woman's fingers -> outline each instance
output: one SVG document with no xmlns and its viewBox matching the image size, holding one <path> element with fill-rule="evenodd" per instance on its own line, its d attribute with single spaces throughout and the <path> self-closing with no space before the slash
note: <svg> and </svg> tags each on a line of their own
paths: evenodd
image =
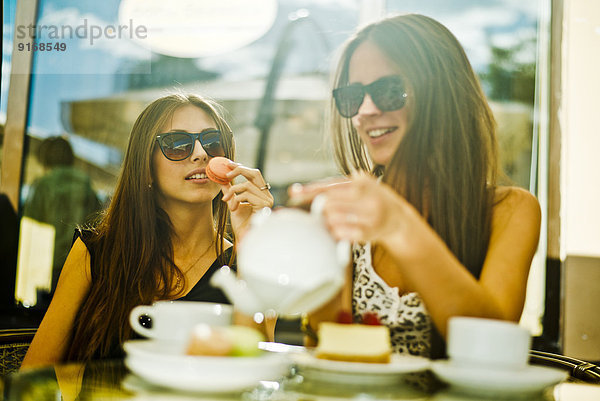
<svg viewBox="0 0 600 401">
<path fill-rule="evenodd" d="M 352 242 L 363 242 L 368 241 L 365 235 L 361 229 L 356 227 L 346 227 L 340 226 L 342 227 L 336 227 L 332 229 L 331 233 L 336 240 L 346 240 Z"/>
<path fill-rule="evenodd" d="M 231 180 L 239 176 L 242 176 L 247 180 L 241 183 L 231 185 L 227 190 L 223 190 L 223 200 L 227 202 L 233 198 L 248 192 L 256 196 L 244 196 L 242 202 L 246 201 L 252 204 L 253 208 L 272 207 L 274 202 L 274 199 L 268 188 L 269 187 L 262 175 L 260 170 L 246 167 L 237 163 L 232 163 L 236 167 L 226 175 Z"/>
<path fill-rule="evenodd" d="M 261 170 L 251 168 L 238 164 L 237 163 L 235 168 L 227 174 L 228 179 L 232 180 L 240 175 L 246 178 L 247 181 L 253 183 L 256 187 L 261 188 L 267 185 L 260 171 Z"/>
<path fill-rule="evenodd" d="M 261 209 L 265 207 L 271 207 L 272 203 L 269 199 L 265 199 L 264 197 L 260 197 L 250 192 L 247 191 L 242 193 L 234 195 L 234 199 L 239 203 L 246 203 L 252 206 L 253 210 L 257 210 Z"/>
<path fill-rule="evenodd" d="M 372 177 L 363 175 L 355 175 L 349 184 L 336 186 L 326 191 L 327 198 L 323 211 L 325 222 L 332 235 L 338 239 L 343 239 L 353 241 L 365 241 L 376 240 L 385 234 L 388 216 L 385 192 L 385 185 L 381 185 L 377 180 Z"/>
<path fill-rule="evenodd" d="M 224 196 L 223 200 L 227 203 L 227 205 L 231 212 L 232 212 L 236 211 L 240 203 L 236 196 L 232 196 L 234 197 L 229 197 L 226 201 Z"/>
<path fill-rule="evenodd" d="M 223 196 L 222 200 L 227 202 L 229 208 L 232 212 L 236 210 L 240 203 L 249 203 L 252 207 L 254 211 L 266 207 L 272 207 L 273 203 L 273 198 L 270 192 L 258 190 L 247 185 L 247 183 L 243 183 L 228 187 L 222 185 Z"/>
<path fill-rule="evenodd" d="M 259 188 L 254 184 L 248 181 L 247 181 L 237 184 L 231 186 L 230 192 L 237 194 L 240 194 L 246 192 L 250 192 L 258 196 L 264 195 L 269 192 L 268 191 L 264 191 Z"/>
<path fill-rule="evenodd" d="M 351 181 L 345 177 L 337 177 L 320 181 L 304 184 L 297 183 L 292 185 L 288 188 L 289 204 L 292 206 L 298 206 L 310 203 L 318 195 L 322 193 L 327 193 L 336 188 L 342 186 L 349 185 Z"/>
<path fill-rule="evenodd" d="M 324 211 L 325 224 L 336 239 L 344 239 L 354 241 L 359 241 L 364 240 L 364 234 L 370 231 L 370 226 L 372 223 L 372 217 L 368 210 L 364 210 L 348 202 L 336 202 L 330 203 L 328 202 Z"/>
<path fill-rule="evenodd" d="M 248 192 L 256 196 L 248 199 L 255 199 L 260 200 L 268 206 L 272 208 L 273 202 L 273 197 L 269 190 L 262 190 L 252 183 L 248 181 L 243 182 L 238 184 L 232 185 L 231 184 L 225 185 L 220 185 L 223 193 L 223 201 L 228 201 L 236 195 L 240 195 Z"/>
</svg>

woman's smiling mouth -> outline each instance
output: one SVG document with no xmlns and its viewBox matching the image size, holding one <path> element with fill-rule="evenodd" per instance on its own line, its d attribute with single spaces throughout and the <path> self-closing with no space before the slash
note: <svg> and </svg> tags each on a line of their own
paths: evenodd
<svg viewBox="0 0 600 401">
<path fill-rule="evenodd" d="M 396 130 L 398 128 L 396 127 L 388 127 L 390 128 L 385 128 L 375 129 L 367 131 L 367 135 L 371 138 L 378 138 L 384 135 L 392 132 Z"/>
<path fill-rule="evenodd" d="M 207 175 L 204 173 L 198 173 L 191 175 L 185 178 L 185 180 L 205 179 L 207 179 Z"/>
</svg>

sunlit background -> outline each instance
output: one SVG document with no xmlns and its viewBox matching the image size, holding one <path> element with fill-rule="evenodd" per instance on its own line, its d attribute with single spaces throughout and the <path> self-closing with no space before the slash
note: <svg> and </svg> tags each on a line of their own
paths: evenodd
<svg viewBox="0 0 600 401">
<path fill-rule="evenodd" d="M 361 25 L 383 15 L 411 12 L 423 13 L 441 21 L 460 39 L 480 79 L 498 121 L 503 170 L 514 184 L 536 191 L 535 173 L 532 169 L 534 110 L 540 0 L 436 0 L 426 1 L 293 0 L 213 1 L 86 0 L 39 0 L 36 30 L 39 42 L 63 43 L 67 49 L 34 52 L 24 173 L 19 202 L 26 205 L 32 184 L 46 173 L 36 155 L 42 139 L 60 135 L 69 139 L 76 157 L 75 168 L 89 176 L 95 192 L 104 205 L 110 200 L 133 122 L 141 110 L 153 99 L 173 91 L 192 92 L 214 98 L 226 107 L 237 144 L 237 162 L 260 168 L 273 187 L 277 205 L 286 202 L 285 188 L 294 182 L 304 182 L 338 174 L 330 152 L 324 121 L 330 76 L 339 46 Z M 63 230 L 72 233 L 73 227 L 54 227 L 25 220 L 21 235 L 17 299 L 26 307 L 47 304 L 52 264 L 61 266 L 68 249 L 53 249 L 52 242 Z M 15 36 L 15 0 L 4 0 L 2 72 L 0 119 L 5 122 L 11 55 L 32 40 Z M 525 314 L 533 331 L 538 330 L 543 301 L 538 289 L 535 303 L 529 303 Z M 120 25 L 130 25 L 119 37 L 110 37 Z M 100 37 L 91 37 L 92 25 L 104 31 Z M 539 290 L 543 285 L 543 275 L 532 281 Z M 142 35 L 132 35 L 132 27 L 143 27 Z M 53 36 L 52 27 L 62 29 L 62 37 Z M 67 28 L 74 29 L 73 37 L 64 37 Z M 87 32 L 87 37 L 77 37 L 77 32 Z"/>
</svg>

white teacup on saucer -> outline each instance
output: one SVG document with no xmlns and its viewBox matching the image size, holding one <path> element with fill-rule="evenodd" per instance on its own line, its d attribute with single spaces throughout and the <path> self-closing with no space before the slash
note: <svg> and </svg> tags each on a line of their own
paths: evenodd
<svg viewBox="0 0 600 401">
<path fill-rule="evenodd" d="M 448 360 L 434 361 L 431 366 L 432 371 L 443 381 L 449 383 L 453 389 L 460 392 L 481 395 L 517 396 L 530 395 L 541 392 L 545 388 L 559 382 L 567 377 L 567 373 L 561 370 L 545 367 L 528 365 L 531 336 L 528 330 L 514 322 L 468 317 L 454 317 L 449 320 L 447 343 Z"/>
<path fill-rule="evenodd" d="M 470 317 L 454 317 L 449 320 L 448 327 L 448 335 L 447 352 L 451 362 L 459 366 L 480 367 L 490 369 L 504 369 L 515 370 L 522 369 L 527 366 L 531 344 L 531 335 L 527 329 L 514 322 Z"/>
<path fill-rule="evenodd" d="M 194 327 L 199 324 L 207 324 L 213 326 L 226 326 L 231 324 L 232 320 L 233 309 L 231 305 L 205 302 L 183 301 L 158 301 L 150 305 L 140 305 L 133 308 L 130 314 L 130 324 L 133 330 L 142 336 L 158 340 L 181 341 L 187 340 Z M 140 318 L 144 316 L 148 317 L 151 324 L 147 326 L 141 325 Z"/>
</svg>

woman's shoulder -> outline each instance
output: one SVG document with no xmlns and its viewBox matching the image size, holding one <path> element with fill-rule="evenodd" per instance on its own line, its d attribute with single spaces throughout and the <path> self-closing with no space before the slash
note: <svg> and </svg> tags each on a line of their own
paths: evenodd
<svg viewBox="0 0 600 401">
<path fill-rule="evenodd" d="M 61 277 L 59 280 L 59 285 L 63 275 L 67 275 L 77 277 L 84 279 L 86 283 L 90 283 L 92 281 L 91 266 L 91 259 L 92 255 L 84 241 L 80 237 L 73 240 L 73 245 L 68 255 L 62 270 Z"/>
<path fill-rule="evenodd" d="M 97 275 L 97 267 L 96 262 L 98 251 L 100 244 L 98 240 L 99 238 L 98 230 L 88 227 L 77 227 L 75 230 L 72 243 L 72 252 L 77 252 L 75 248 L 79 248 L 79 252 L 84 252 L 89 259 L 85 269 L 87 269 L 86 274 L 93 282 Z"/>
<path fill-rule="evenodd" d="M 508 207 L 525 206 L 537 206 L 539 209 L 539 203 L 536 197 L 529 191 L 523 188 L 515 186 L 498 186 L 495 190 L 495 207 L 500 207 L 504 208 Z"/>
<path fill-rule="evenodd" d="M 520 218 L 525 218 L 539 221 L 541 217 L 541 211 L 539 203 L 536 197 L 530 192 L 524 188 L 513 186 L 500 186 L 495 189 L 495 200 L 493 210 L 494 220 L 507 220 L 513 217 Z"/>
</svg>

